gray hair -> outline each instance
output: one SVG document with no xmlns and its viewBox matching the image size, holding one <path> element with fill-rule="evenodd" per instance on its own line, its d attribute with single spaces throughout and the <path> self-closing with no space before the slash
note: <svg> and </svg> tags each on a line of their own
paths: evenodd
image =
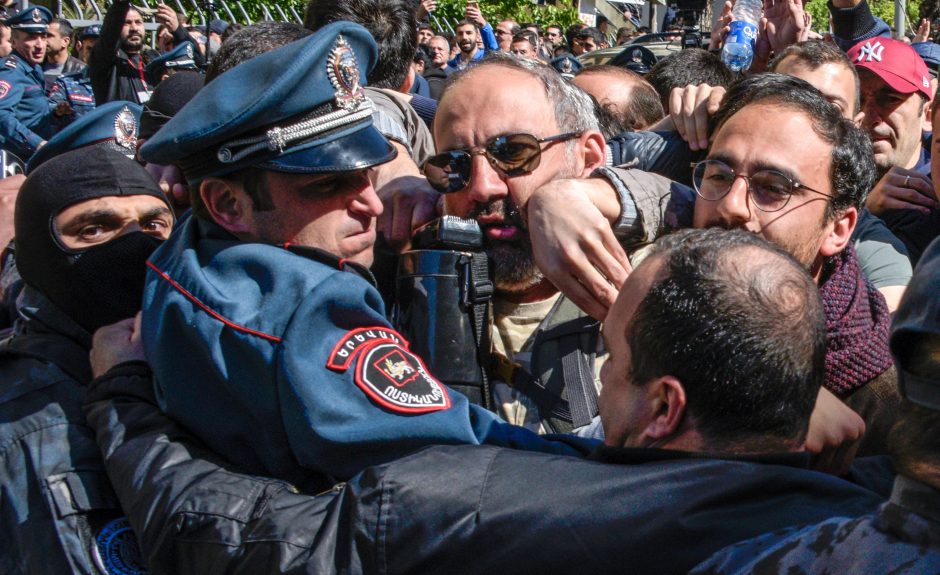
<svg viewBox="0 0 940 575">
<path fill-rule="evenodd" d="M 600 123 L 595 111 L 595 105 L 588 94 L 561 76 L 554 68 L 535 60 L 525 59 L 506 52 L 491 52 L 478 63 L 451 75 L 440 98 L 442 100 L 453 87 L 478 70 L 492 66 L 500 66 L 521 71 L 541 81 L 547 100 L 553 104 L 556 123 L 562 132 L 580 132 L 590 130 L 600 130 Z"/>
</svg>

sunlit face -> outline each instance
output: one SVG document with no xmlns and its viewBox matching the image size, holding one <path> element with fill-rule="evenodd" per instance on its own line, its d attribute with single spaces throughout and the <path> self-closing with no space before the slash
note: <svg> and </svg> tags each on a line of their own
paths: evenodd
<svg viewBox="0 0 940 575">
<path fill-rule="evenodd" d="M 121 46 L 124 51 L 129 54 L 135 54 L 140 51 L 143 45 L 144 37 L 144 24 L 140 13 L 133 9 L 128 9 L 124 23 L 121 29 Z"/>
<path fill-rule="evenodd" d="M 513 35 L 514 22 L 506 20 L 499 23 L 494 30 L 497 41 L 501 50 L 505 51 L 509 50 Z"/>
<path fill-rule="evenodd" d="M 434 35 L 433 32 L 429 29 L 424 28 L 417 31 L 417 43 L 423 45 L 428 43 Z"/>
<path fill-rule="evenodd" d="M 563 43 L 563 38 L 562 34 L 561 29 L 554 27 L 549 27 L 546 31 L 545 36 L 545 40 L 555 46 Z"/>
<path fill-rule="evenodd" d="M 528 41 L 523 40 L 523 41 L 513 41 L 510 48 L 511 53 L 518 56 L 529 59 L 535 59 L 536 55 L 535 50 Z"/>
<path fill-rule="evenodd" d="M 566 154 L 566 143 L 542 144 L 541 162 L 534 171 L 509 178 L 493 168 L 482 153 L 473 154 L 470 183 L 462 190 L 444 195 L 444 205 L 446 214 L 476 218 L 483 230 L 487 251 L 494 263 L 497 288 L 503 292 L 524 293 L 542 280 L 534 263 L 525 222 L 518 210 L 518 206 L 524 206 L 535 189 L 552 180 L 576 175 L 569 158 L 580 152 Z M 555 119 L 553 106 L 548 100 L 541 82 L 525 73 L 500 66 L 486 66 L 477 69 L 450 88 L 440 102 L 434 125 L 435 144 L 439 152 L 482 146 L 496 136 L 521 133 L 542 137 L 556 135 L 561 131 Z M 504 90 L 493 90 L 491 86 L 505 86 Z"/>
<path fill-rule="evenodd" d="M 855 73 L 845 65 L 835 62 L 829 62 L 812 69 L 801 60 L 794 56 L 786 58 L 778 64 L 775 71 L 802 79 L 813 86 L 823 94 L 828 101 L 838 107 L 846 119 L 854 120 L 857 103 L 855 81 Z"/>
<path fill-rule="evenodd" d="M 471 24 L 466 24 L 458 27 L 456 31 L 456 42 L 459 47 L 460 51 L 466 54 L 472 54 L 476 49 L 477 38 L 478 34 L 475 26 Z"/>
<path fill-rule="evenodd" d="M 929 130 L 929 118 L 924 100 L 919 93 L 903 94 L 896 91 L 875 74 L 865 69 L 859 69 L 862 109 L 864 113 L 862 124 L 871 137 L 874 153 L 875 163 L 879 170 L 885 171 L 895 166 L 906 168 L 911 168 L 917 164 L 920 155 L 922 131 L 925 127 Z"/>
<path fill-rule="evenodd" d="M 67 36 L 63 37 L 61 33 L 60 26 L 58 22 L 50 24 L 47 28 L 46 37 L 47 45 L 46 52 L 51 57 L 56 57 L 64 51 L 67 51 L 70 43 L 70 38 Z"/>
<path fill-rule="evenodd" d="M 621 289 L 618 298 L 609 311 L 602 328 L 602 336 L 609 355 L 601 370 L 602 387 L 598 401 L 598 407 L 604 430 L 606 445 L 617 447 L 639 447 L 645 444 L 643 431 L 655 414 L 649 412 L 651 403 L 647 400 L 645 382 L 635 382 L 631 380 L 632 358 L 627 337 L 627 329 L 641 303 L 655 282 L 662 267 L 661 257 L 653 256 L 640 264 L 628 277 Z"/>
<path fill-rule="evenodd" d="M 28 63 L 35 65 L 42 64 L 44 60 L 47 43 L 45 33 L 31 33 L 20 30 L 12 30 L 12 46 Z"/>
<path fill-rule="evenodd" d="M 382 205 L 369 179 L 367 170 L 332 174 L 290 174 L 274 172 L 266 172 L 268 189 L 273 206 L 272 210 L 252 211 L 248 240 L 274 244 L 291 244 L 322 249 L 339 257 L 367 266 L 371 265 L 376 234 L 375 220 L 383 211 Z"/>
<path fill-rule="evenodd" d="M 174 219 L 168 205 L 159 198 L 148 195 L 108 196 L 88 200 L 66 207 L 55 217 L 54 224 L 60 242 L 67 248 L 81 250 L 105 243 L 131 232 L 143 232 L 161 239 L 167 239 L 173 227 Z"/>
<path fill-rule="evenodd" d="M 450 48 L 446 39 L 436 36 L 431 39 L 429 43 L 430 53 L 432 60 L 433 66 L 437 68 L 442 68 L 448 63 L 450 52 Z"/>
<path fill-rule="evenodd" d="M 588 37 L 582 37 L 578 39 L 578 43 L 580 46 L 582 53 L 587 53 L 596 50 L 598 46 L 593 37 L 586 36 Z"/>
<path fill-rule="evenodd" d="M 726 121 L 717 132 L 707 158 L 723 161 L 739 175 L 749 175 L 761 169 L 774 169 L 805 185 L 823 193 L 832 194 L 829 172 L 831 165 L 832 146 L 821 139 L 815 132 L 809 119 L 805 114 L 779 104 L 754 104 L 745 107 Z M 729 192 L 723 198 L 713 201 L 696 198 L 693 222 L 695 228 L 720 227 L 728 229 L 741 228 L 756 233 L 786 249 L 813 274 L 820 267 L 823 255 L 819 252 L 825 238 L 832 230 L 833 225 L 827 216 L 829 198 L 805 189 L 797 189 L 783 209 L 775 212 L 765 212 L 755 207 L 749 196 L 745 179 L 738 176 L 734 181 Z"/>
<path fill-rule="evenodd" d="M 4 57 L 9 56 L 13 49 L 11 39 L 11 29 L 6 26 L 0 25 L 0 57 Z"/>
</svg>

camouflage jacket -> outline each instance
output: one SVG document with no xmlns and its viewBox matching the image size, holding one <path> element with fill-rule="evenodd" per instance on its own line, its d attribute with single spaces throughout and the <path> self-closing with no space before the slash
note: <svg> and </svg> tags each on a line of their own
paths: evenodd
<svg viewBox="0 0 940 575">
<path fill-rule="evenodd" d="M 899 574 L 940 573 L 940 491 L 908 477 L 899 475 L 895 482 L 891 498 L 874 513 L 854 519 L 835 518 L 814 526 L 769 534 L 725 548 L 693 572 L 700 574 L 786 573 L 799 574 L 847 573 L 860 574 L 890 573 Z"/>
</svg>

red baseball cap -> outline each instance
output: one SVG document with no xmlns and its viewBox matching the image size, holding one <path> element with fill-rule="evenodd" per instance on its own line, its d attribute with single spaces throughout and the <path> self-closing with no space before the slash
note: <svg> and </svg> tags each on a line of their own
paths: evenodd
<svg viewBox="0 0 940 575">
<path fill-rule="evenodd" d="M 929 100 L 932 96 L 929 71 L 923 60 L 911 46 L 901 41 L 885 37 L 875 37 L 858 43 L 848 50 L 847 55 L 858 69 L 865 69 L 874 73 L 897 92 L 905 94 L 920 92 Z"/>
</svg>

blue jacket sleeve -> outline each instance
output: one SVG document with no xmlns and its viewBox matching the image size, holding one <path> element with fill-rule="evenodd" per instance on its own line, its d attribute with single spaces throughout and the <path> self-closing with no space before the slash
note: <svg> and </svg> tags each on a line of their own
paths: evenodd
<svg viewBox="0 0 940 575">
<path fill-rule="evenodd" d="M 479 30 L 483 41 L 484 48 L 484 52 L 496 51 L 499 50 L 499 45 L 492 26 L 488 23 Z"/>
<path fill-rule="evenodd" d="M 568 444 L 549 440 L 500 420 L 495 414 L 470 404 L 464 396 L 447 388 L 429 373 L 421 360 L 407 349 L 407 342 L 386 323 L 379 293 L 363 281 L 353 281 L 348 274 L 338 272 L 316 286 L 296 310 L 277 351 L 277 388 L 284 428 L 294 454 L 301 466 L 345 479 L 367 467 L 391 461 L 426 446 L 436 444 L 489 444 L 565 454 L 577 454 L 583 452 Z"/>
<path fill-rule="evenodd" d="M 27 128 L 16 116 L 16 108 L 24 95 L 24 88 L 22 84 L 16 77 L 16 71 L 0 66 L 0 140 L 0 144 L 14 151 L 20 155 L 26 155 L 21 159 L 25 161 L 36 149 L 44 139 Z"/>
</svg>

